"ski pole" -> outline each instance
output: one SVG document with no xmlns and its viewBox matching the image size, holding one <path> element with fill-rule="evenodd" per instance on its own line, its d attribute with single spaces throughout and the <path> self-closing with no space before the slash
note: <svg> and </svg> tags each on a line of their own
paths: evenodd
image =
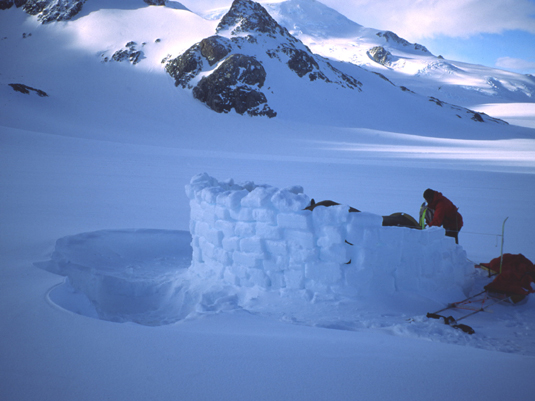
<svg viewBox="0 0 535 401">
<path fill-rule="evenodd" d="M 502 227 L 502 231 L 501 248 L 500 265 L 500 275 L 502 272 L 503 258 L 503 254 L 504 236 L 504 232 L 505 224 L 508 218 L 507 216 L 506 218 L 503 222 Z"/>
</svg>

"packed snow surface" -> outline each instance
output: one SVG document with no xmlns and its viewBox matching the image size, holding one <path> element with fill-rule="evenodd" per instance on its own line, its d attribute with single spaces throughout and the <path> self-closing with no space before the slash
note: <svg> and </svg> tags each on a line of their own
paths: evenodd
<svg viewBox="0 0 535 401">
<path fill-rule="evenodd" d="M 447 60 L 389 43 L 361 20 L 355 25 L 330 11 L 322 21 L 319 2 L 305 2 L 292 24 L 310 36 L 295 34 L 337 68 L 362 82 L 362 92 L 275 72 L 266 95 L 279 115 L 272 119 L 213 113 L 166 74 L 161 59 L 181 54 L 192 45 L 215 33 L 218 20 L 202 18 L 214 8 L 228 7 L 230 1 L 182 1 L 186 7 L 148 7 L 144 1 L 88 0 L 75 20 L 43 25 L 17 7 L 0 11 L 0 333 L 0 398 L 7 400 L 177 400 L 291 400 L 362 399 L 372 400 L 529 399 L 535 391 L 532 373 L 535 366 L 535 297 L 518 306 L 498 304 L 463 321 L 476 330 L 472 336 L 424 316 L 479 290 L 492 279 L 467 263 L 487 262 L 504 252 L 521 253 L 534 262 L 535 138 L 530 77 Z M 465 222 L 458 247 L 438 229 L 418 231 L 378 226 L 379 217 L 400 211 L 417 217 L 425 188 L 439 190 L 459 207 Z M 382 43 L 396 59 L 391 68 L 363 58 L 369 45 Z M 359 217 L 349 215 L 343 206 L 301 214 L 309 199 L 334 201 L 363 211 Z M 507 120 L 508 124 L 472 120 L 448 105 L 459 105 Z M 215 181 L 203 195 L 183 189 L 203 171 Z M 310 258 L 312 268 L 335 256 L 341 258 L 327 270 L 302 270 L 291 258 Z M 139 62 L 109 61 L 116 52 L 130 48 L 144 53 Z M 281 1 L 279 16 L 292 26 L 291 10 Z M 20 93 L 8 84 L 21 84 L 45 92 Z M 244 246 L 234 255 L 219 253 L 224 246 Z M 362 227 L 360 240 L 348 240 L 353 227 Z M 354 244 L 330 254 L 343 238 Z M 361 268 L 348 286 L 345 273 Z M 338 22 L 345 35 L 327 28 Z M 355 65 L 340 56 L 358 56 Z M 355 53 L 338 52 L 342 45 Z"/>
</svg>

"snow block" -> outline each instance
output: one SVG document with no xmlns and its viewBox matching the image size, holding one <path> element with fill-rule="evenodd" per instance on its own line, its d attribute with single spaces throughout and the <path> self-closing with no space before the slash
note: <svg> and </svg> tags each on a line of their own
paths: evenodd
<svg viewBox="0 0 535 401">
<path fill-rule="evenodd" d="M 398 227 L 382 227 L 382 216 L 364 212 L 349 212 L 349 206 L 337 205 L 329 207 L 319 206 L 310 211 L 305 209 L 311 201 L 299 185 L 280 190 L 268 185 L 257 185 L 252 182 L 237 184 L 232 180 L 220 181 L 206 174 L 199 174 L 185 188 L 191 207 L 190 224 L 193 253 L 191 271 L 201 277 L 219 277 L 223 283 L 246 288 L 260 288 L 265 291 L 282 291 L 305 290 L 311 294 L 325 295 L 342 294 L 359 296 L 370 293 L 392 293 L 398 291 L 422 291 L 429 293 L 437 290 L 438 283 L 446 288 L 462 288 L 468 279 L 472 268 L 463 249 L 445 236 L 442 228 L 420 230 Z"/>
<path fill-rule="evenodd" d="M 242 252 L 251 253 L 256 253 L 260 254 L 264 252 L 263 247 L 263 239 L 257 236 L 253 236 L 253 237 L 246 238 L 242 238 L 240 241 L 240 249 Z"/>
<path fill-rule="evenodd" d="M 288 254 L 288 246 L 287 242 L 282 240 L 278 241 L 271 240 L 267 239 L 265 242 L 266 249 L 269 254 L 276 256 L 283 256 Z"/>
<path fill-rule="evenodd" d="M 260 222 L 256 224 L 256 230 L 255 230 L 257 235 L 265 239 L 277 240 L 281 239 L 282 235 L 281 233 L 282 231 L 278 226 L 270 224 L 267 224 L 263 222 Z"/>
<path fill-rule="evenodd" d="M 310 212 L 307 211 L 306 213 L 281 213 L 277 215 L 277 223 L 280 227 L 293 229 L 300 230 L 309 230 L 311 227 L 310 216 Z"/>
</svg>

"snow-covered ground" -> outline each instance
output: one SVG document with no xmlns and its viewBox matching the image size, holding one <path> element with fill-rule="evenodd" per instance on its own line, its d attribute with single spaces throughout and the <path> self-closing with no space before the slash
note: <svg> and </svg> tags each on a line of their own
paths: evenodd
<svg viewBox="0 0 535 401">
<path fill-rule="evenodd" d="M 461 105 L 485 104 L 485 113 L 508 121 L 510 125 L 459 119 L 421 96 L 388 89 L 391 84 L 351 64 L 334 64 L 363 82 L 363 91 L 357 94 L 322 83 L 284 82 L 268 100 L 279 113 L 273 119 L 214 113 L 180 88 L 176 88 L 160 61 L 169 54 L 176 56 L 215 30 L 216 23 L 184 10 L 91 0 L 76 20 L 43 26 L 17 9 L 0 11 L 0 295 L 0 397 L 7 400 L 185 399 L 234 400 L 424 399 L 529 399 L 535 389 L 530 373 L 535 366 L 535 300 L 516 306 L 498 305 L 465 321 L 477 331 L 472 336 L 425 317 L 425 313 L 442 308 L 447 292 L 439 288 L 436 293 L 373 291 L 365 297 L 317 297 L 268 291 L 247 292 L 247 303 L 227 290 L 180 292 L 190 284 L 190 203 L 184 189 L 194 175 L 205 172 L 221 180 L 250 181 L 282 188 L 299 185 L 316 201 L 330 199 L 379 216 L 401 211 L 416 216 L 427 187 L 441 191 L 459 207 L 465 222 L 459 241 L 469 260 L 486 263 L 500 254 L 502 221 L 506 218 L 504 252 L 521 253 L 535 262 L 533 200 L 535 196 L 535 140 L 533 104 L 491 97 L 486 102 L 479 91 Z M 53 252 L 89 265 L 88 281 L 104 278 L 100 296 L 118 308 L 108 318 L 161 299 L 162 292 L 146 284 L 172 282 L 183 297 L 175 310 L 161 310 L 153 321 L 116 323 L 101 317 L 81 294 L 73 292 L 64 277 L 43 269 L 54 257 Z M 143 45 L 144 59 L 136 65 L 101 60 L 132 41 Z M 475 270 L 465 282 L 474 293 L 490 280 Z M 21 83 L 46 92 L 48 97 L 15 92 L 9 83 Z M 422 81 L 414 78 L 414 92 Z"/>
</svg>

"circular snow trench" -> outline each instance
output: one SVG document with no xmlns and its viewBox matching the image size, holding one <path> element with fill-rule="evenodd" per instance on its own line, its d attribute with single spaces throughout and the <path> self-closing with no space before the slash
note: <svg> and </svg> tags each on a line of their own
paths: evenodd
<svg viewBox="0 0 535 401">
<path fill-rule="evenodd" d="M 132 322 L 152 326 L 172 323 L 182 319 L 194 309 L 194 303 L 190 298 L 186 274 L 191 263 L 192 254 L 190 233 L 186 231 L 158 230 L 146 229 L 140 230 L 127 229 L 123 230 L 105 230 L 68 236 L 58 240 L 50 261 L 35 264 L 39 267 L 67 278 L 63 283 L 54 287 L 49 291 L 48 300 L 66 310 L 79 314 L 99 319 L 117 322 Z"/>
</svg>

